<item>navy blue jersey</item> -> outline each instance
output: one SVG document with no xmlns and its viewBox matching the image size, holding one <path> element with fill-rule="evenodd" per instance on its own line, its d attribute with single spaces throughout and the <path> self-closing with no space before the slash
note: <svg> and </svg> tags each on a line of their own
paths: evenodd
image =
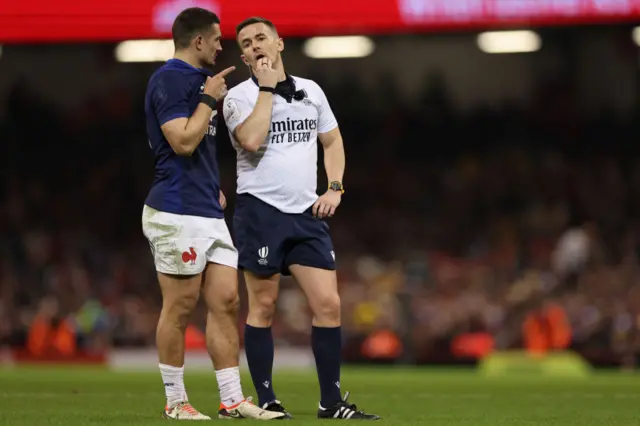
<svg viewBox="0 0 640 426">
<path fill-rule="evenodd" d="M 216 143 L 217 111 L 213 110 L 208 129 L 203 139 L 191 156 L 178 156 L 170 146 L 161 129 L 162 125 L 171 120 L 182 117 L 190 117 L 198 106 L 206 78 L 212 74 L 207 71 L 196 68 L 180 60 L 171 59 L 156 71 L 149 80 L 145 100 L 146 126 L 149 143 L 155 157 L 155 178 L 145 204 L 159 211 L 177 214 L 214 218 L 223 218 L 224 214 L 219 202 L 220 186 L 219 171 L 216 156 Z"/>
</svg>

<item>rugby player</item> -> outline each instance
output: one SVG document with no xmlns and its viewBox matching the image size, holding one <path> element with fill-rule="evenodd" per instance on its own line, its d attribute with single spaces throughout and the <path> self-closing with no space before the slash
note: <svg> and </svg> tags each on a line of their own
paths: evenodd
<svg viewBox="0 0 640 426">
<path fill-rule="evenodd" d="M 156 336 L 160 369 L 166 393 L 165 418 L 184 420 L 210 420 L 209 416 L 201 413 L 190 404 L 184 384 L 185 332 L 189 318 L 197 303 L 201 292 L 208 309 L 206 332 L 207 347 L 215 368 L 221 401 L 219 418 L 282 419 L 283 414 L 263 410 L 244 398 L 239 377 L 239 337 L 236 323 L 238 302 L 237 263 L 238 255 L 225 222 L 223 211 L 225 203 L 220 187 L 216 151 L 217 104 L 228 93 L 224 77 L 234 70 L 232 66 L 214 76 L 209 70 L 221 49 L 220 21 L 214 13 L 200 8 L 189 8 L 181 12 L 174 22 L 172 30 L 176 56 L 158 69 L 150 78 L 145 99 L 146 123 L 149 143 L 155 157 L 155 178 L 143 208 L 142 225 L 153 255 L 163 300 Z"/>
</svg>

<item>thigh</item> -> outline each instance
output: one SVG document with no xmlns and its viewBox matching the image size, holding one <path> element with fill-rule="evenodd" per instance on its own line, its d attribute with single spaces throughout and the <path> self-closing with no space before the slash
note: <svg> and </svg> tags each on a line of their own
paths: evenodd
<svg viewBox="0 0 640 426">
<path fill-rule="evenodd" d="M 248 194 L 240 194 L 237 198 L 236 209 L 234 213 L 234 234 L 239 256 L 238 267 L 256 277 L 270 277 L 280 273 L 284 265 L 285 249 L 285 243 L 291 231 L 291 221 L 289 217 L 275 208 Z"/>
<path fill-rule="evenodd" d="M 158 278 L 163 300 L 163 308 L 168 308 L 179 307 L 184 309 L 191 310 L 195 307 L 199 298 L 200 290 L 202 282 L 202 274 L 190 275 L 172 275 L 159 272 Z"/>
<path fill-rule="evenodd" d="M 230 303 L 235 303 L 238 299 L 238 283 L 237 268 L 226 265 L 214 263 L 209 263 L 205 269 L 202 290 L 203 295 L 208 308 L 213 309 L 217 307 L 224 306 Z"/>
<path fill-rule="evenodd" d="M 277 300 L 279 289 L 279 284 L 281 275 L 279 273 L 268 276 L 259 276 L 247 270 L 244 271 L 244 276 L 247 289 L 249 302 L 249 306 L 258 306 L 269 305 Z"/>
<path fill-rule="evenodd" d="M 337 276 L 335 270 L 322 269 L 308 266 L 296 265 L 291 265 L 290 270 L 292 275 L 307 297 L 310 306 L 313 312 L 320 312 L 328 304 L 339 304 L 339 297 L 337 281 Z"/>
<path fill-rule="evenodd" d="M 143 232 L 149 243 L 157 272 L 169 276 L 191 276 L 201 274 L 206 266 L 206 253 L 212 243 L 211 239 L 200 235 L 199 231 L 198 218 L 161 212 L 145 205 L 142 220 Z"/>
</svg>

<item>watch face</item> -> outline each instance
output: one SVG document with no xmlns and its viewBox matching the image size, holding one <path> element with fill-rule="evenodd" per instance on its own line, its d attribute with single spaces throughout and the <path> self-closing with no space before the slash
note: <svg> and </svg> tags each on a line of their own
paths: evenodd
<svg viewBox="0 0 640 426">
<path fill-rule="evenodd" d="M 332 188 L 330 189 L 337 191 L 341 191 L 342 189 L 341 185 L 339 183 L 335 182 L 333 182 L 330 187 Z"/>
</svg>

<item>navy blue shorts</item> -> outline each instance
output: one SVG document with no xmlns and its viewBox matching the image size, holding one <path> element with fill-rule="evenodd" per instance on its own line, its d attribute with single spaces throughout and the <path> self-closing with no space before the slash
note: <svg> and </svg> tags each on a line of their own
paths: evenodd
<svg viewBox="0 0 640 426">
<path fill-rule="evenodd" d="M 324 221 L 313 217 L 311 207 L 301 214 L 290 214 L 284 213 L 250 194 L 237 194 L 233 225 L 236 247 L 239 253 L 238 267 L 249 271 L 259 276 L 269 276 L 279 273 L 290 275 L 289 266 L 295 264 L 330 270 L 336 270 L 334 248 L 329 233 L 328 224 Z"/>
</svg>

